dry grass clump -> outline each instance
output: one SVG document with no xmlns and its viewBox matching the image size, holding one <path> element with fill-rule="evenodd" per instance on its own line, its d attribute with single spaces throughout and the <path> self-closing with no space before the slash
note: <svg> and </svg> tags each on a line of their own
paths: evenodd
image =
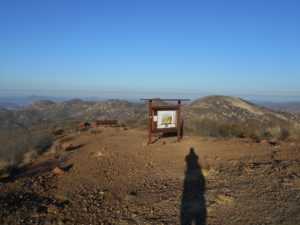
<svg viewBox="0 0 300 225">
<path fill-rule="evenodd" d="M 20 130 L 2 131 L 0 133 L 0 141 L 1 145 L 0 152 L 0 173 L 4 171 L 8 171 L 14 168 L 16 168 L 29 163 L 38 155 L 51 146 L 52 142 L 52 136 L 51 132 L 47 129 L 35 129 L 34 131 L 30 131 L 23 129 L 18 129 Z"/>
<path fill-rule="evenodd" d="M 255 130 L 251 133 L 250 137 L 257 141 L 266 140 L 270 141 L 271 140 L 276 140 L 291 141 L 291 135 L 293 131 L 294 130 L 288 127 L 282 127 L 278 125 L 277 126 L 273 126 L 264 128 L 260 128 Z"/>
<path fill-rule="evenodd" d="M 247 130 L 245 125 L 241 124 L 217 121 L 210 119 L 205 118 L 200 120 L 194 121 L 187 121 L 185 122 L 184 131 L 185 134 L 194 135 L 206 136 L 221 137 L 246 137 L 247 135 Z"/>
<path fill-rule="evenodd" d="M 138 128 L 147 129 L 148 123 L 148 119 L 146 114 L 144 115 L 139 115 L 132 118 L 128 119 L 121 124 L 121 126 L 128 128 Z"/>
<path fill-rule="evenodd" d="M 66 133 L 72 132 L 74 132 L 78 131 L 78 121 L 70 120 L 68 120 L 64 122 L 63 121 L 62 128 Z"/>
<path fill-rule="evenodd" d="M 300 136 L 300 128 L 293 127 L 289 124 L 282 123 L 275 124 L 271 123 L 258 126 L 257 124 L 251 124 L 244 122 L 236 121 L 238 122 L 229 122 L 204 118 L 200 120 L 190 121 L 185 122 L 184 130 L 185 134 L 194 135 L 206 136 L 221 137 L 228 138 L 226 137 L 251 138 L 255 140 L 255 141 L 268 140 L 268 141 L 272 140 L 295 141 L 299 140 Z"/>
</svg>

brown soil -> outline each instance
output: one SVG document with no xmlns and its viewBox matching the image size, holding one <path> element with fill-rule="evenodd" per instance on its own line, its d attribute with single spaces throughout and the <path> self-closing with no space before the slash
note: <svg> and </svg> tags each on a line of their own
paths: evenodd
<svg viewBox="0 0 300 225">
<path fill-rule="evenodd" d="M 32 164 L 16 171 L 12 177 L 2 180 L 0 184 L 0 224 L 191 224 L 196 221 L 200 224 L 300 224 L 300 146 L 281 142 L 276 146 L 265 143 L 256 143 L 247 139 L 223 139 L 192 137 L 186 137 L 178 144 L 175 137 L 161 138 L 149 146 L 145 146 L 147 134 L 143 131 L 135 130 L 124 130 L 120 128 L 103 128 L 100 130 L 88 131 L 63 137 L 64 145 L 74 146 L 70 149 L 57 153 L 50 151 L 39 158 Z"/>
</svg>

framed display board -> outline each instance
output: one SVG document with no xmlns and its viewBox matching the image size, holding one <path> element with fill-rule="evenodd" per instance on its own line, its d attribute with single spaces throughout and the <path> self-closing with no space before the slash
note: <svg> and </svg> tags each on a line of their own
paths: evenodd
<svg viewBox="0 0 300 225">
<path fill-rule="evenodd" d="M 154 116 L 154 122 L 157 122 L 157 129 L 174 128 L 176 128 L 176 117 L 177 111 L 175 110 L 158 110 L 157 112 L 157 116 Z"/>
<path fill-rule="evenodd" d="M 180 122 L 180 115 L 181 101 L 190 101 L 187 99 L 140 99 L 143 100 L 147 100 L 148 102 L 149 119 L 148 128 L 148 144 L 152 143 L 151 142 L 151 139 L 152 133 L 161 133 L 176 132 L 177 134 L 177 141 L 180 141 L 181 137 L 180 136 L 180 129 L 181 131 Z M 177 101 L 177 105 L 164 105 L 154 106 L 152 103 L 155 101 L 162 102 Z"/>
</svg>

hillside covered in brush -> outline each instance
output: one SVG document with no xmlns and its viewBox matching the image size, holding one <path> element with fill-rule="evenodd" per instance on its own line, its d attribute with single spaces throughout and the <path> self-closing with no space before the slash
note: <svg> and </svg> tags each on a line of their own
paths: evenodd
<svg viewBox="0 0 300 225">
<path fill-rule="evenodd" d="M 55 102 L 47 100 L 43 100 L 37 101 L 30 105 L 17 110 L 0 109 L 0 138 L 2 145 L 0 152 L 0 169 L 5 168 L 14 167 L 42 152 L 52 144 L 54 135 L 58 133 L 65 134 L 80 131 L 79 122 L 82 121 L 90 122 L 96 120 L 118 120 L 119 125 L 131 128 L 147 129 L 148 119 L 147 105 L 144 103 L 133 103 L 122 100 L 109 100 L 96 102 L 74 99 L 69 101 Z M 295 142 L 299 140 L 300 134 L 300 129 L 299 116 L 287 113 L 274 111 L 237 98 L 222 96 L 209 96 L 194 101 L 182 106 L 182 119 L 184 123 L 184 136 L 200 136 L 252 138 L 257 141 L 266 140 L 275 143 L 279 140 L 290 141 Z"/>
<path fill-rule="evenodd" d="M 296 134 L 292 133 L 299 128 L 299 117 L 293 114 L 274 111 L 238 98 L 223 96 L 208 96 L 194 101 L 183 108 L 183 112 L 185 120 L 186 131 L 202 135 L 219 136 L 232 136 L 260 138 L 269 138 L 274 137 L 284 139 Z"/>
<path fill-rule="evenodd" d="M 108 100 L 96 102 L 88 101 L 83 101 L 79 99 L 74 99 L 69 101 L 55 102 L 47 100 L 39 100 L 30 105 L 18 110 L 14 110 L 0 109 L 0 118 L 2 122 L 0 129 L 21 128 L 44 124 L 48 124 L 70 120 L 93 120 L 116 119 L 121 122 L 141 113 L 141 111 L 145 108 L 139 104 L 132 103 L 124 100 Z"/>
<path fill-rule="evenodd" d="M 275 111 L 249 102 L 238 98 L 223 96 L 208 96 L 191 102 L 182 106 L 182 114 L 185 125 L 184 127 L 187 134 L 206 136 L 239 137 L 251 137 L 255 139 L 262 139 L 274 137 L 278 139 L 295 139 L 298 134 L 299 124 L 300 119 L 298 115 L 282 112 Z M 115 119 L 121 124 L 130 127 L 147 128 L 147 107 L 145 103 L 134 103 L 123 100 L 87 101 L 83 101 L 79 99 L 74 99 L 68 101 L 56 102 L 45 100 L 37 101 L 30 105 L 17 110 L 0 109 L 0 118 L 2 122 L 0 126 L 0 130 L 4 130 L 18 128 L 28 128 L 33 126 L 49 124 L 66 121 L 85 121 Z"/>
</svg>

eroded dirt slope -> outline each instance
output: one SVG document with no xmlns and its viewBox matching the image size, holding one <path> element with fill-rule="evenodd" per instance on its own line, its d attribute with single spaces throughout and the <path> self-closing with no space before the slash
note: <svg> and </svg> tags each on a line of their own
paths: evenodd
<svg viewBox="0 0 300 225">
<path fill-rule="evenodd" d="M 187 224 L 196 220 L 201 224 L 300 224 L 300 146 L 281 143 L 275 147 L 265 143 L 258 143 L 245 139 L 232 139 L 228 140 L 211 138 L 187 137 L 180 143 L 176 143 L 174 138 L 161 138 L 149 147 L 145 145 L 147 135 L 144 131 L 115 128 L 103 128 L 96 131 L 88 131 L 64 137 L 64 146 L 72 146 L 69 150 L 56 153 L 51 151 L 41 157 L 31 165 L 16 172 L 12 178 L 0 181 L 0 224 Z"/>
</svg>

